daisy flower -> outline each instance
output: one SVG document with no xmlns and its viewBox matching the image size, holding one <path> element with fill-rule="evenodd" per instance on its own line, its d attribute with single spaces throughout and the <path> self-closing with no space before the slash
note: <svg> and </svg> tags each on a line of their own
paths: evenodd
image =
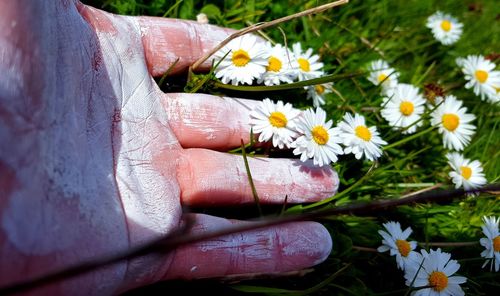
<svg viewBox="0 0 500 296">
<path fill-rule="evenodd" d="M 297 71 L 292 69 L 292 60 L 293 56 L 287 49 L 280 44 L 276 44 L 273 48 L 269 43 L 268 47 L 270 48 L 270 56 L 266 67 L 266 71 L 260 79 L 259 79 L 258 83 L 264 82 L 265 85 L 278 85 L 282 82 L 289 83 L 293 82 L 297 74 Z"/>
<path fill-rule="evenodd" d="M 325 95 L 332 92 L 332 87 L 333 83 L 324 83 L 326 84 L 322 84 L 312 85 L 307 87 L 307 98 L 313 100 L 313 106 L 315 107 L 319 107 L 324 104 L 325 104 Z"/>
<path fill-rule="evenodd" d="M 403 231 L 402 230 L 399 222 L 390 221 L 390 222 L 382 224 L 387 231 L 379 230 L 379 234 L 383 237 L 382 246 L 378 247 L 377 250 L 379 252 L 385 252 L 389 250 L 391 256 L 396 256 L 397 265 L 400 269 L 404 270 L 407 263 L 409 262 L 410 258 L 414 258 L 416 252 L 414 251 L 417 245 L 416 241 L 409 241 L 407 240 L 412 231 L 410 227 Z"/>
<path fill-rule="evenodd" d="M 483 265 L 483 269 L 488 263 L 491 263 L 490 270 L 493 270 L 493 265 L 496 272 L 500 271 L 500 240 L 499 223 L 499 219 L 494 217 L 483 217 L 484 224 L 482 227 L 483 232 L 486 237 L 480 239 L 480 244 L 486 248 L 481 254 L 482 257 L 487 259 Z"/>
<path fill-rule="evenodd" d="M 297 118 L 300 114 L 300 111 L 292 107 L 293 106 L 289 103 L 284 104 L 281 100 L 276 103 L 266 98 L 253 110 L 249 113 L 251 118 L 250 123 L 255 133 L 260 133 L 258 140 L 261 142 L 266 142 L 272 138 L 273 146 L 282 149 L 285 147 L 289 148 L 294 138 L 298 136 L 297 132 L 295 131 Z"/>
<path fill-rule="evenodd" d="M 465 159 L 461 154 L 455 152 L 446 154 L 449 164 L 453 170 L 448 174 L 452 178 L 452 182 L 455 184 L 455 188 L 459 188 L 463 185 L 464 190 L 469 190 L 478 188 L 487 183 L 481 164 L 478 160 L 470 161 L 469 159 Z"/>
<path fill-rule="evenodd" d="M 443 136 L 443 143 L 446 148 L 460 151 L 463 150 L 466 145 L 468 145 L 472 136 L 475 132 L 475 125 L 470 124 L 476 117 L 472 114 L 466 113 L 467 109 L 466 107 L 462 107 L 462 102 L 458 100 L 452 95 L 448 95 L 443 102 L 431 115 L 431 124 L 434 125 L 439 126 L 439 131 Z"/>
<path fill-rule="evenodd" d="M 230 82 L 234 85 L 243 84 L 252 84 L 254 79 L 259 79 L 266 70 L 266 66 L 268 65 L 269 51 L 265 45 L 258 41 L 254 35 L 247 34 L 232 40 L 220 50 L 214 54 L 215 62 L 221 62 L 215 70 L 216 77 L 226 84 Z"/>
<path fill-rule="evenodd" d="M 296 155 L 301 155 L 300 160 L 304 162 L 309 158 L 313 158 L 314 164 L 320 166 L 327 165 L 331 162 L 335 162 L 338 160 L 337 155 L 344 153 L 341 147 L 338 143 L 341 143 L 341 139 L 338 135 L 338 131 L 332 128 L 332 120 L 326 121 L 326 113 L 322 108 L 317 108 L 315 112 L 311 109 L 304 111 L 297 125 L 297 130 L 303 134 L 292 143 L 292 147 L 294 147 L 293 153 Z"/>
<path fill-rule="evenodd" d="M 365 123 L 365 118 L 358 114 L 354 114 L 354 118 L 350 113 L 346 113 L 342 121 L 337 125 L 340 132 L 340 136 L 343 141 L 343 145 L 346 146 L 344 153 L 348 154 L 353 153 L 357 159 L 360 159 L 364 154 L 367 159 L 372 161 L 378 158 L 382 155 L 381 145 L 385 145 L 388 143 L 381 139 L 378 132 L 375 127 L 367 127 Z"/>
<path fill-rule="evenodd" d="M 368 68 L 370 74 L 367 79 L 375 85 L 382 85 L 382 91 L 385 95 L 389 89 L 394 88 L 398 84 L 398 80 L 399 74 L 394 68 L 391 68 L 387 62 L 379 59 L 371 62 Z"/>
<path fill-rule="evenodd" d="M 451 260 L 450 254 L 437 249 L 436 251 L 432 250 L 428 254 L 426 250 L 421 250 L 421 254 L 417 253 L 416 260 L 412 260 L 407 266 L 405 273 L 406 285 L 421 289 L 419 289 L 412 293 L 412 295 L 419 296 L 442 296 L 446 295 L 459 296 L 465 295 L 460 285 L 466 282 L 467 278 L 460 276 L 452 276 L 460 269 L 460 264 L 455 260 Z"/>
<path fill-rule="evenodd" d="M 319 61 L 319 55 L 312 55 L 314 49 L 310 48 L 303 52 L 300 43 L 295 43 L 292 47 L 294 58 L 295 68 L 297 69 L 298 79 L 300 81 L 312 79 L 322 76 L 325 73 L 321 70 L 324 64 Z"/>
<path fill-rule="evenodd" d="M 496 95 L 492 95 L 488 96 L 489 102 L 492 103 L 496 104 L 496 103 L 500 102 L 500 86 L 496 87 L 495 88 Z"/>
<path fill-rule="evenodd" d="M 456 63 L 460 66 L 462 71 L 465 75 L 465 79 L 468 81 L 465 86 L 468 89 L 473 88 L 474 93 L 481 96 L 481 100 L 485 100 L 487 98 L 490 102 L 495 103 L 500 102 L 499 88 L 500 90 L 500 71 L 495 71 L 495 64 L 479 55 L 471 55 L 464 59 L 462 58 L 457 59 Z"/>
<path fill-rule="evenodd" d="M 425 101 L 421 94 L 420 95 L 417 88 L 408 84 L 398 84 L 395 88 L 391 89 L 389 96 L 383 99 L 381 114 L 389 123 L 393 128 L 408 128 L 401 132 L 404 133 L 415 133 L 417 126 L 422 125 L 421 121 L 415 124 L 414 123 L 419 120 L 421 115 L 424 111 L 424 107 Z M 411 125 L 411 127 L 407 127 Z"/>
<path fill-rule="evenodd" d="M 450 45 L 456 42 L 460 37 L 462 33 L 462 29 L 463 25 L 455 18 L 450 15 L 437 11 L 436 13 L 428 17 L 426 26 L 433 32 L 434 38 L 444 45 Z"/>
</svg>

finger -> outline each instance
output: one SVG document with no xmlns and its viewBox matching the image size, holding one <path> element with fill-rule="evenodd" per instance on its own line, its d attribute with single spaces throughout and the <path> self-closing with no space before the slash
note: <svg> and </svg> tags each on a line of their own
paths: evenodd
<svg viewBox="0 0 500 296">
<path fill-rule="evenodd" d="M 241 139 L 248 144 L 250 137 L 250 112 L 259 102 L 258 101 L 215 96 L 204 94 L 170 93 L 164 96 L 162 103 L 168 115 L 170 125 L 181 145 L 186 148 L 207 148 L 219 150 L 224 150 L 237 147 L 241 145 Z"/>
<path fill-rule="evenodd" d="M 294 222 L 271 227 L 257 229 L 219 237 L 214 239 L 183 246 L 177 249 L 174 255 L 169 269 L 166 275 L 166 279 L 189 279 L 217 277 L 239 274 L 262 273 L 274 273 L 300 270 L 323 262 L 331 252 L 332 246 L 332 241 L 328 232 L 321 224 L 314 222 Z M 190 216 L 195 223 L 191 231 L 195 234 L 202 234 L 208 231 L 220 230 L 221 228 L 248 222 L 234 221 L 199 214 Z"/>
<path fill-rule="evenodd" d="M 138 17 L 137 19 L 141 29 L 142 40 L 148 67 L 152 76 L 159 76 L 166 72 L 174 63 L 179 58 L 173 69 L 173 73 L 184 71 L 197 60 L 216 46 L 235 31 L 207 24 L 202 24 L 192 21 L 154 17 Z M 211 64 L 211 60 L 209 59 L 202 65 L 201 69 L 208 69 Z"/>
<path fill-rule="evenodd" d="M 181 200 L 183 204 L 199 206 L 220 205 L 229 205 L 253 203 L 254 200 L 242 156 L 224 153 L 203 149 L 185 149 L 181 155 L 178 165 L 177 176 L 181 191 Z M 304 163 L 298 160 L 270 158 L 255 158 L 249 157 L 248 161 L 253 181 L 261 202 L 265 204 L 275 204 L 284 203 L 286 197 L 288 203 L 300 203 L 318 201 L 331 196 L 337 192 L 339 182 L 337 173 L 329 166 L 320 167 L 313 166 L 311 161 Z"/>
</svg>

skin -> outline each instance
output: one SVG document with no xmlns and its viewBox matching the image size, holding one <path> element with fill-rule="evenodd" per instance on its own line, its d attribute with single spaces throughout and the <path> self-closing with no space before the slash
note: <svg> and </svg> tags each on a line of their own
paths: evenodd
<svg viewBox="0 0 500 296">
<path fill-rule="evenodd" d="M 240 140 L 249 141 L 249 112 L 258 102 L 233 98 L 222 98 L 204 94 L 162 93 L 151 77 L 161 75 L 179 58 L 173 73 L 182 75 L 192 63 L 228 35 L 230 30 L 185 21 L 154 18 L 117 16 L 72 1 L 8 0 L 0 3 L 0 143 L 0 286 L 39 275 L 97 256 L 101 256 L 144 243 L 174 231 L 184 222 L 183 206 L 223 206 L 252 204 L 253 200 L 242 158 L 223 152 L 240 145 Z M 269 273 L 299 270 L 322 262 L 332 250 L 331 238 L 323 226 L 314 222 L 299 222 L 241 233 L 181 247 L 173 252 L 145 256 L 111 266 L 68 280 L 47 285 L 30 292 L 51 294 L 113 294 L 166 279 L 192 279 L 252 273 Z M 287 194 L 289 203 L 317 201 L 335 194 L 338 184 L 337 174 L 329 167 L 319 168 L 291 159 L 250 158 L 249 163 L 262 203 L 282 203 Z M 198 214 L 188 214 L 195 222 L 189 231 L 199 233 L 230 224 L 248 223 Z"/>
</svg>

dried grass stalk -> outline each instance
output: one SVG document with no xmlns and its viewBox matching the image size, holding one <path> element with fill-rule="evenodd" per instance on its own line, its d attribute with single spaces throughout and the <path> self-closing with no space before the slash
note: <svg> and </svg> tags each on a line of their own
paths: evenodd
<svg viewBox="0 0 500 296">
<path fill-rule="evenodd" d="M 289 21 L 296 18 L 321 12 L 340 5 L 347 4 L 350 0 L 340 0 L 333 2 L 329 3 L 306 10 L 298 13 L 281 18 L 268 22 L 264 22 L 255 24 L 240 30 L 232 34 L 224 40 L 217 46 L 208 53 L 195 62 L 191 67 L 191 70 L 194 71 L 204 62 L 211 56 L 227 44 L 232 40 L 245 34 L 253 32 L 277 25 L 278 24 Z"/>
</svg>

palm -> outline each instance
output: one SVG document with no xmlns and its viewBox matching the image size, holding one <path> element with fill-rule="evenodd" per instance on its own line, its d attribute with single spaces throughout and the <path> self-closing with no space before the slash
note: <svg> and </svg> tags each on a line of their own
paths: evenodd
<svg viewBox="0 0 500 296">
<path fill-rule="evenodd" d="M 1 144 L 0 172 L 3 176 L 0 209 L 4 209 L 0 239 L 3 253 L 2 268 L 10 271 L 8 276 L 0 278 L 0 284 L 6 284 L 22 277 L 38 275 L 85 259 L 112 253 L 172 232 L 182 220 L 181 204 L 200 205 L 252 203 L 252 197 L 241 158 L 212 150 L 225 150 L 239 145 L 240 140 L 249 141 L 248 112 L 256 102 L 201 95 L 163 94 L 155 84 L 152 75 L 160 75 L 179 57 L 175 71 L 181 71 L 226 35 L 224 30 L 212 27 L 198 27 L 184 22 L 114 16 L 78 4 L 77 8 L 63 1 L 50 8 L 41 1 L 39 9 L 57 17 L 40 19 L 34 18 L 11 31 L 33 28 L 32 33 L 17 43 L 33 66 L 14 65 L 5 77 L 15 82 L 17 71 L 25 82 L 34 77 L 24 94 L 13 84 L 1 92 L 19 99 L 6 102 L 6 111 L 0 114 L 7 123 L 17 111 L 20 119 L 0 131 L 0 135 L 14 145 Z M 198 278 L 243 273 L 288 271 L 316 264 L 328 254 L 332 243 L 321 225 L 303 222 L 247 233 L 246 237 L 234 236 L 184 247 L 166 255 L 146 256 L 80 277 L 74 282 L 57 283 L 46 288 L 59 293 L 76 289 L 83 294 L 123 290 L 168 278 Z M 337 186 L 335 173 L 328 169 L 311 169 L 290 160 L 267 159 L 263 160 L 252 159 L 250 163 L 257 187 L 264 203 L 280 203 L 288 196 L 288 202 L 307 202 L 330 196 Z M 221 225 L 235 222 L 203 215 L 194 215 L 197 232 L 214 229 Z M 25 274 L 25 266 L 29 266 L 29 274 Z"/>
</svg>

